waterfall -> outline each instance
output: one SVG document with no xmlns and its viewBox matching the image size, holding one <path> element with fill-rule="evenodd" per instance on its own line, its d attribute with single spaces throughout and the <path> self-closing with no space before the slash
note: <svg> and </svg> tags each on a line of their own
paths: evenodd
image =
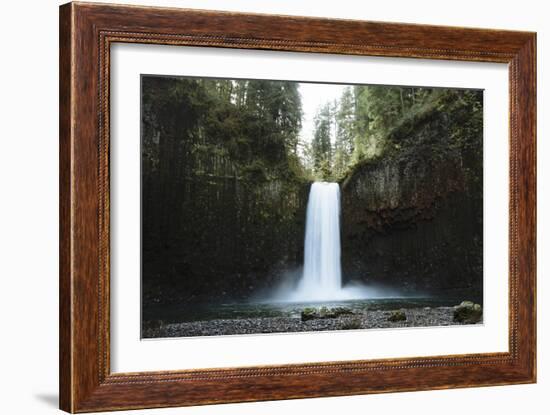
<svg viewBox="0 0 550 415">
<path fill-rule="evenodd" d="M 296 290 L 292 296 L 295 300 L 310 301 L 318 301 L 333 300 L 339 297 L 342 289 L 341 265 L 340 258 L 341 253 L 340 238 L 340 191 L 338 183 L 314 182 L 311 186 L 307 208 L 304 253 L 304 264 L 302 277 Z"/>
<path fill-rule="evenodd" d="M 340 222 L 340 189 L 338 183 L 314 182 L 311 186 L 307 205 L 303 272 L 297 286 L 291 288 L 284 285 L 277 290 L 274 296 L 270 296 L 271 300 L 286 302 L 327 302 L 371 298 L 385 298 L 392 294 L 386 290 L 380 290 L 357 283 L 343 286 L 342 282 L 341 259 Z"/>
<path fill-rule="evenodd" d="M 307 208 L 305 241 L 304 250 L 304 265 L 302 281 L 302 291 L 311 293 L 316 298 L 332 298 L 342 287 L 340 257 L 341 253 L 340 240 L 340 191 L 338 183 L 315 182 L 311 186 Z"/>
</svg>

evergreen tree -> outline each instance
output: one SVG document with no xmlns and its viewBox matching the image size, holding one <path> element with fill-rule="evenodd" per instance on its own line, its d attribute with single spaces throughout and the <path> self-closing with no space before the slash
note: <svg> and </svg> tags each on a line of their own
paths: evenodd
<svg viewBox="0 0 550 415">
<path fill-rule="evenodd" d="M 314 134 L 312 142 L 312 150 L 314 169 L 315 173 L 319 174 L 323 177 L 327 177 L 330 173 L 332 166 L 332 153 L 331 136 L 332 114 L 331 103 L 325 103 L 319 110 L 314 119 Z"/>
<path fill-rule="evenodd" d="M 355 122 L 355 102 L 352 90 L 348 86 L 344 91 L 336 106 L 335 117 L 336 131 L 335 144 L 334 167 L 335 172 L 338 176 L 342 174 L 349 165 L 354 148 Z"/>
</svg>

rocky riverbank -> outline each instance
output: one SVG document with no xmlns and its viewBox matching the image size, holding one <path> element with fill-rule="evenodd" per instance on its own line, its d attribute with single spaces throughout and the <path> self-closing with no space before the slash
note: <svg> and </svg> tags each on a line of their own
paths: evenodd
<svg viewBox="0 0 550 415">
<path fill-rule="evenodd" d="M 323 331 L 355 329 L 371 329 L 461 325 L 465 324 L 454 320 L 454 307 L 426 307 L 395 310 L 374 310 L 351 314 L 341 314 L 334 318 L 328 318 L 304 319 L 300 316 L 267 317 L 238 319 L 220 319 L 190 322 L 163 324 L 160 320 L 157 324 L 143 329 L 142 338 L 185 337 L 225 335 L 248 334 L 294 332 Z M 396 313 L 399 315 L 404 314 L 405 320 L 395 318 Z"/>
</svg>

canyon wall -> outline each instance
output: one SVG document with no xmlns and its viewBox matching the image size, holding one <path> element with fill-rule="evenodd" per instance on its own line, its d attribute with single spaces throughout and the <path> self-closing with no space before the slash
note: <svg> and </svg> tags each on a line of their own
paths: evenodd
<svg viewBox="0 0 550 415">
<path fill-rule="evenodd" d="M 388 135 L 385 152 L 379 157 L 359 163 L 342 182 L 342 251 L 343 273 L 347 279 L 395 287 L 406 293 L 465 293 L 471 296 L 480 296 L 482 292 L 483 244 L 483 198 L 482 143 L 483 137 L 481 99 L 481 91 L 463 93 L 443 94 L 431 107 L 400 124 Z"/>
</svg>

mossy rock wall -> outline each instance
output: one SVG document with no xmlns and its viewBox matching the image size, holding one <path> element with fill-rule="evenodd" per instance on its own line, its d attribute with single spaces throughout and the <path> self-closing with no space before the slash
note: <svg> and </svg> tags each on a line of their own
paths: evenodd
<svg viewBox="0 0 550 415">
<path fill-rule="evenodd" d="M 227 167 L 219 171 L 215 167 L 181 177 L 177 182 L 171 181 L 168 189 L 158 185 L 153 175 L 150 182 L 143 186 L 143 226 L 148 238 L 143 241 L 142 265 L 144 290 L 144 302 L 154 304 L 160 301 L 164 303 L 176 303 L 184 301 L 230 301 L 244 299 L 264 288 L 277 285 L 287 269 L 295 269 L 303 263 L 303 243 L 308 183 L 297 179 L 280 177 L 262 178 L 240 177 L 237 171 L 227 170 L 228 161 L 210 164 Z M 195 159 L 191 164 L 202 164 Z"/>
<path fill-rule="evenodd" d="M 458 292 L 470 293 L 478 298 L 482 289 L 483 211 L 482 188 L 482 116 L 477 114 L 472 100 L 457 100 L 453 103 L 446 102 L 448 111 L 436 111 L 442 103 L 438 102 L 424 112 L 409 120 L 391 132 L 386 153 L 380 157 L 358 164 L 342 183 L 342 252 L 343 274 L 349 280 L 358 280 L 366 283 L 386 285 L 405 292 L 416 293 Z M 439 101 L 452 99 L 444 95 Z"/>
</svg>

